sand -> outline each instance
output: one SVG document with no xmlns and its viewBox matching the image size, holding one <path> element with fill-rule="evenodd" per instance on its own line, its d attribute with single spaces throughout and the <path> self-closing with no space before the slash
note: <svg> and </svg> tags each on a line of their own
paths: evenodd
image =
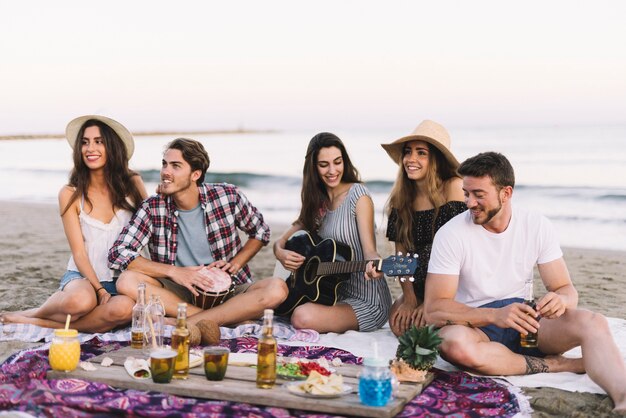
<svg viewBox="0 0 626 418">
<path fill-rule="evenodd" d="M 69 247 L 65 238 L 57 207 L 49 204 L 32 204 L 9 202 L 0 202 L 0 216 L 3 232 L 0 236 L 0 311 L 18 310 L 40 305 L 58 286 L 60 278 L 66 269 L 69 253 Z M 573 281 L 579 292 L 579 306 L 590 309 L 611 317 L 626 318 L 626 252 L 567 248 L 564 253 Z M 608 415 L 612 407 L 610 399 L 601 395 L 572 393 L 550 388 L 528 389 L 523 391 L 532 397 L 531 404 L 537 417 L 552 416 L 597 416 Z M 275 262 L 270 245 L 264 248 L 250 263 L 252 270 L 256 277 L 266 277 L 272 274 Z M 16 350 L 29 345 L 21 342 L 0 343 L 0 362 Z M 385 257 L 393 252 L 393 246 L 382 236 L 378 236 L 379 253 Z M 272 225 L 272 238 L 278 238 L 288 225 Z M 389 283 L 394 297 L 400 290 L 398 284 L 391 279 Z"/>
</svg>

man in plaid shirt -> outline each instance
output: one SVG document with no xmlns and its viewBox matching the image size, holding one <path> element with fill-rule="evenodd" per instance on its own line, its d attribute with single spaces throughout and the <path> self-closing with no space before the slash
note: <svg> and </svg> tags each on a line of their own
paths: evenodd
<svg viewBox="0 0 626 418">
<path fill-rule="evenodd" d="M 264 309 L 277 307 L 287 296 L 288 290 L 284 281 L 275 277 L 253 282 L 247 262 L 269 241 L 270 231 L 261 214 L 234 185 L 203 183 L 210 161 L 207 153 L 201 143 L 188 139 L 179 138 L 169 143 L 163 156 L 159 194 L 146 199 L 123 230 L 109 252 L 109 267 L 123 271 L 117 282 L 118 292 L 136 299 L 138 283 L 146 283 L 147 294 L 161 295 L 167 316 L 176 316 L 178 302 L 190 302 L 187 310 L 190 324 L 206 318 L 222 325 L 227 325 L 261 317 Z M 195 295 L 199 296 L 198 290 L 213 291 L 213 279 L 203 271 L 214 267 L 231 274 L 236 286 L 231 297 L 222 304 L 207 310 L 191 305 Z M 237 229 L 247 234 L 248 238 L 243 246 Z M 150 253 L 150 259 L 144 258 L 140 252 L 146 245 Z"/>
</svg>

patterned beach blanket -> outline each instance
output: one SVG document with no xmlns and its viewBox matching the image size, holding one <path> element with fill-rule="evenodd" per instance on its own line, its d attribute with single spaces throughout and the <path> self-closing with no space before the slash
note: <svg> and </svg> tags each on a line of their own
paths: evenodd
<svg viewBox="0 0 626 418">
<path fill-rule="evenodd" d="M 47 348 L 41 348 L 23 351 L 12 356 L 0 366 L 0 410 L 21 411 L 35 416 L 84 417 L 119 415 L 129 415 L 143 417 L 201 417 L 205 416 L 264 417 L 313 417 L 321 418 L 327 416 L 304 411 L 221 401 L 214 401 L 170 395 L 164 393 L 117 389 L 104 384 L 75 379 L 45 380 L 45 374 L 48 369 Z M 488 378 L 474 377 L 462 372 L 450 372 L 435 370 L 436 376 L 433 382 L 419 395 L 410 402 L 398 416 L 403 417 L 437 417 L 441 416 L 472 417 L 492 416 L 507 417 L 518 415 L 523 411 L 516 397 L 506 384 Z M 285 356 L 305 358 L 340 358 L 344 363 L 358 364 L 363 360 L 346 351 L 320 346 L 293 346 L 279 345 L 279 353 Z M 103 353 L 121 348 L 129 342 L 105 342 L 95 337 L 81 344 L 81 359 L 86 360 Z M 222 340 L 221 344 L 230 348 L 232 352 L 256 352 L 257 339 L 249 336 Z"/>
<path fill-rule="evenodd" d="M 54 333 L 53 329 L 40 327 L 35 325 L 27 324 L 3 324 L 0 329 L 0 341 L 47 342 L 51 341 Z M 296 329 L 288 322 L 281 318 L 276 318 L 273 331 L 276 338 L 280 340 L 291 341 L 298 341 L 308 343 L 314 343 L 319 341 L 320 336 L 317 331 L 308 329 Z M 262 331 L 262 326 L 260 322 L 240 325 L 234 328 L 224 327 L 220 327 L 220 334 L 222 339 L 229 339 L 250 336 L 260 336 Z M 128 327 L 114 331 L 98 334 L 93 334 L 79 333 L 78 337 L 80 342 L 88 341 L 94 337 L 98 337 L 101 341 L 112 342 L 126 342 L 130 341 L 131 329 Z M 170 337 L 174 327 L 167 325 L 164 331 L 165 337 Z"/>
</svg>

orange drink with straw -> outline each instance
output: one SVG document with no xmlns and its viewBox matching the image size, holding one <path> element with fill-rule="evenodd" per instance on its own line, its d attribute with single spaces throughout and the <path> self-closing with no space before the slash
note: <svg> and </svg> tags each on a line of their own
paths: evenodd
<svg viewBox="0 0 626 418">
<path fill-rule="evenodd" d="M 65 328 L 55 330 L 51 346 L 49 352 L 49 362 L 52 370 L 70 372 L 77 368 L 80 360 L 80 344 L 78 340 L 78 332 L 74 329 L 69 329 L 71 316 L 69 313 L 66 318 Z"/>
<path fill-rule="evenodd" d="M 50 365 L 53 370 L 69 372 L 75 370 L 79 364 L 81 351 L 78 339 L 78 332 L 74 329 L 55 329 L 53 340 L 49 352 L 49 361 Z"/>
</svg>

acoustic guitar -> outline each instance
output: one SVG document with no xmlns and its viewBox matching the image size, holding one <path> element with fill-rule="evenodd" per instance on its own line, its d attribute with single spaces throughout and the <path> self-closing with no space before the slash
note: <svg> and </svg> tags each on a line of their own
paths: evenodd
<svg viewBox="0 0 626 418">
<path fill-rule="evenodd" d="M 367 264 L 372 261 L 377 271 L 381 271 L 388 277 L 412 276 L 419 265 L 417 258 L 409 255 L 404 256 L 396 255 L 384 259 L 372 260 L 353 261 L 354 255 L 352 248 L 347 245 L 331 239 L 321 239 L 305 231 L 298 231 L 290 237 L 286 243 L 285 248 L 303 255 L 306 259 L 299 269 L 289 275 L 286 280 L 289 291 L 287 299 L 274 310 L 280 315 L 290 315 L 297 306 L 309 302 L 319 303 L 325 305 L 334 305 L 337 301 L 339 286 L 350 278 L 350 273 L 366 271 Z"/>
</svg>

